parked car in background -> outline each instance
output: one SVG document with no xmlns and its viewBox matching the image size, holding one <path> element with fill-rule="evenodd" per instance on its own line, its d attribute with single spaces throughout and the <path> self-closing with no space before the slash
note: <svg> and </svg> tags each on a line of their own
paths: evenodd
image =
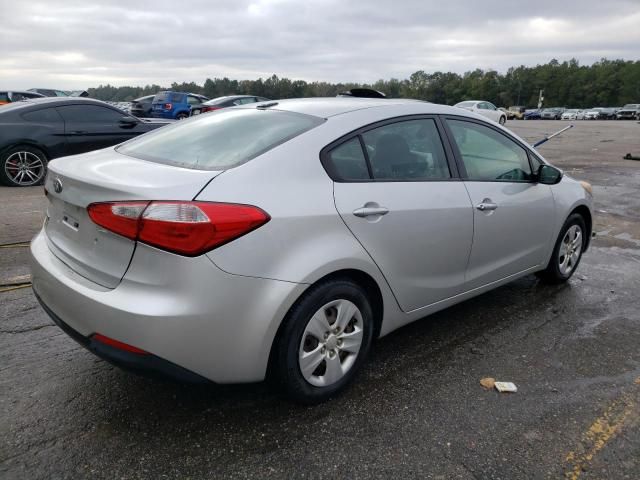
<svg viewBox="0 0 640 480">
<path fill-rule="evenodd" d="M 523 119 L 526 120 L 536 120 L 541 118 L 541 110 L 539 109 L 526 109 L 524 113 Z"/>
<path fill-rule="evenodd" d="M 209 100 L 198 106 L 192 107 L 191 114 L 196 115 L 229 107 L 265 101 L 269 101 L 269 99 L 262 97 L 250 95 L 234 95 L 228 96 L 219 97 Z"/>
<path fill-rule="evenodd" d="M 600 107 L 597 107 L 593 108 L 587 109 L 584 115 L 584 119 L 587 120 L 595 120 L 599 118 L 601 110 L 603 110 L 604 109 Z"/>
<path fill-rule="evenodd" d="M 561 118 L 563 120 L 574 120 L 578 119 L 578 114 L 582 111 L 578 109 L 567 109 L 562 113 Z"/>
<path fill-rule="evenodd" d="M 599 113 L 598 118 L 598 119 L 603 120 L 615 120 L 617 111 L 615 108 L 602 108 Z"/>
<path fill-rule="evenodd" d="M 510 117 L 507 118 L 510 119 L 523 120 L 524 118 L 524 114 L 526 110 L 525 107 L 521 106 L 511 106 L 508 110 Z"/>
<path fill-rule="evenodd" d="M 640 120 L 640 104 L 627 104 L 618 110 L 616 114 L 616 118 L 620 120 L 629 120 L 636 119 Z"/>
<path fill-rule="evenodd" d="M 10 186 L 28 186 L 40 184 L 44 178 L 48 161 L 61 156 L 73 155 L 107 147 L 120 143 L 169 123 L 169 121 L 143 121 L 101 101 L 76 97 L 44 98 L 10 104 L 0 108 L 0 183 Z"/>
<path fill-rule="evenodd" d="M 35 92 L 47 97 L 65 97 L 69 96 L 69 93 L 65 91 L 56 89 L 40 88 L 32 88 L 27 90 L 30 92 Z"/>
<path fill-rule="evenodd" d="M 220 383 L 257 382 L 268 377 L 296 402 L 317 403 L 333 397 L 348 386 L 366 362 L 375 339 L 427 315 L 535 272 L 547 283 L 566 283 L 577 269 L 592 236 L 592 186 L 576 180 L 546 162 L 531 145 L 494 122 L 459 108 L 409 100 L 333 98 L 282 100 L 263 108 L 247 105 L 222 110 L 170 126 L 112 149 L 53 161 L 46 184 L 49 219 L 30 245 L 33 291 L 47 313 L 62 330 L 93 353 L 122 367 L 140 372 L 167 374 L 185 380 Z"/>
<path fill-rule="evenodd" d="M 181 120 L 190 117 L 192 107 L 198 107 L 203 103 L 209 100 L 207 97 L 197 94 L 183 92 L 163 91 L 156 94 L 152 102 L 152 108 L 150 113 L 152 118 L 164 118 Z"/>
<path fill-rule="evenodd" d="M 541 113 L 540 118 L 544 120 L 560 120 L 563 112 L 564 112 L 564 108 L 555 107 L 553 108 L 546 108 L 541 111 Z"/>
<path fill-rule="evenodd" d="M 484 116 L 502 125 L 506 123 L 507 118 L 506 113 L 500 110 L 491 103 L 486 101 L 470 100 L 472 101 L 466 101 L 460 102 L 454 106 L 468 110 Z"/>
<path fill-rule="evenodd" d="M 579 109 L 576 115 L 576 120 L 584 120 L 586 115 L 587 111 L 586 109 Z"/>
<path fill-rule="evenodd" d="M 23 100 L 45 97 L 42 95 L 34 92 L 26 91 L 5 90 L 0 92 L 0 105 L 6 104 Z"/>
<path fill-rule="evenodd" d="M 155 95 L 148 95 L 136 99 L 131 102 L 130 111 L 131 114 L 137 117 L 143 118 L 147 118 L 151 116 L 152 105 Z"/>
</svg>

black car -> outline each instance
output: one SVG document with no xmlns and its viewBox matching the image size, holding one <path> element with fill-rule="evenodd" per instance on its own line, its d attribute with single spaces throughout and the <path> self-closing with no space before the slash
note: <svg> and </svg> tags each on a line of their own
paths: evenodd
<svg viewBox="0 0 640 480">
<path fill-rule="evenodd" d="M 32 88 L 27 90 L 30 92 L 35 92 L 47 97 L 65 97 L 69 96 L 69 92 L 57 89 L 43 88 Z"/>
<path fill-rule="evenodd" d="M 101 101 L 76 97 L 43 98 L 7 104 L 0 109 L 0 183 L 10 186 L 28 186 L 40 184 L 45 177 L 47 161 L 59 157 L 81 153 L 115 145 L 168 123 L 169 121 L 143 121 Z"/>
<path fill-rule="evenodd" d="M 0 90 L 0 105 L 6 104 L 23 100 L 38 98 L 42 98 L 45 96 L 34 92 L 30 92 L 11 90 Z"/>
<path fill-rule="evenodd" d="M 142 97 L 138 98 L 132 101 L 130 110 L 131 114 L 137 117 L 142 118 L 149 118 L 151 115 L 152 103 L 155 95 L 149 95 Z"/>
<path fill-rule="evenodd" d="M 225 96 L 212 99 L 205 102 L 198 106 L 192 106 L 191 111 L 192 116 L 207 112 L 229 107 L 258 102 L 269 101 L 269 99 L 262 97 L 251 95 L 233 95 L 231 96 Z"/>
<path fill-rule="evenodd" d="M 615 108 L 602 108 L 599 113 L 598 115 L 598 119 L 601 120 L 615 120 L 617 111 Z"/>
</svg>

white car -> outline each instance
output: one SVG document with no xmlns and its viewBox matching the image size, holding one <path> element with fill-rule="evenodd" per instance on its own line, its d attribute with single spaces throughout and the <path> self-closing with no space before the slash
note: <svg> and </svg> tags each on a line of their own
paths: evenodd
<svg viewBox="0 0 640 480">
<path fill-rule="evenodd" d="M 581 113 L 581 110 L 575 109 L 567 109 L 569 110 L 565 110 L 561 116 L 562 121 L 563 120 L 577 120 L 578 118 L 578 114 Z"/>
<path fill-rule="evenodd" d="M 593 108 L 587 110 L 584 115 L 584 119 L 587 120 L 595 120 L 599 118 L 600 112 L 604 109 L 602 108 Z"/>
<path fill-rule="evenodd" d="M 491 103 L 486 101 L 480 101 L 473 100 L 469 101 L 463 101 L 453 106 L 465 109 L 484 116 L 502 125 L 506 123 L 507 118 L 506 114 Z"/>
</svg>

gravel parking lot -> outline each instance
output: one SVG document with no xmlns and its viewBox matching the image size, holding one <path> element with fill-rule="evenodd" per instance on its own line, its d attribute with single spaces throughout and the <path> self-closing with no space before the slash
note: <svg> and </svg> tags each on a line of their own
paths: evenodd
<svg viewBox="0 0 640 480">
<path fill-rule="evenodd" d="M 0 479 L 83 478 L 135 479 L 140 478 L 429 478 L 437 479 L 522 478 L 640 479 L 640 265 L 640 162 L 621 159 L 628 152 L 640 156 L 640 123 L 633 121 L 583 121 L 570 131 L 540 147 L 540 153 L 571 175 L 593 183 L 597 212 L 594 241 L 569 285 L 544 286 L 531 276 L 414 323 L 377 342 L 372 359 L 353 387 L 340 397 L 317 407 L 302 407 L 283 402 L 264 385 L 224 386 L 187 386 L 145 379 L 120 371 L 85 351 L 53 324 L 39 306 L 29 288 L 8 288 L 28 281 L 28 248 L 10 243 L 28 242 L 40 225 L 45 202 L 41 187 L 18 189 L 0 187 L 0 284 L 0 351 Z M 507 126 L 531 142 L 562 128 L 563 121 L 509 121 Z M 508 395 L 482 389 L 478 381 L 485 376 L 516 383 L 519 392 Z"/>
</svg>

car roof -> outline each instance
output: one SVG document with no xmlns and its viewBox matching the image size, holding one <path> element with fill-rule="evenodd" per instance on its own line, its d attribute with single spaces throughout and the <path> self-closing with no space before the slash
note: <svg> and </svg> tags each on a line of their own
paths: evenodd
<svg viewBox="0 0 640 480">
<path fill-rule="evenodd" d="M 327 97 L 303 98 L 280 100 L 272 100 L 250 104 L 243 105 L 237 108 L 266 108 L 304 114 L 325 118 L 350 112 L 370 108 L 380 108 L 396 106 L 406 104 L 422 104 L 435 111 L 426 113 L 435 113 L 436 107 L 445 107 L 452 110 L 449 112 L 456 112 L 460 110 L 417 100 L 405 99 L 371 98 L 362 98 L 343 96 L 341 97 Z"/>
<path fill-rule="evenodd" d="M 83 97 L 44 97 L 40 98 L 30 99 L 11 103 L 10 106 L 12 111 L 19 109 L 43 106 L 83 105 L 81 104 L 92 105 L 105 106 L 112 109 L 120 110 L 120 109 L 100 100 Z M 0 112 L 9 112 L 9 106 L 5 106 Z"/>
</svg>

